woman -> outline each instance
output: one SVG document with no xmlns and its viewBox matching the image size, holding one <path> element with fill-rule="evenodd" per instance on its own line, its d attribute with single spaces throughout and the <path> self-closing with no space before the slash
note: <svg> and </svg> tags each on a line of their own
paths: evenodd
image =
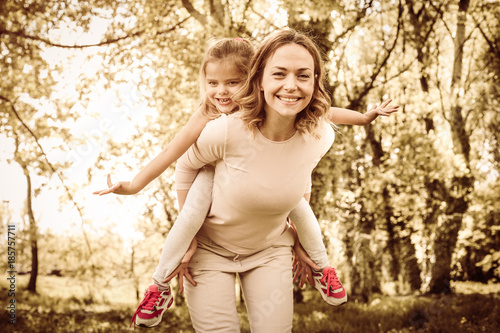
<svg viewBox="0 0 500 333">
<path fill-rule="evenodd" d="M 198 248 L 191 260 L 189 267 L 197 286 L 186 284 L 186 295 L 194 328 L 198 331 L 237 332 L 239 327 L 234 284 L 237 274 L 240 279 L 247 307 L 252 332 L 290 332 L 292 328 L 293 306 L 292 261 L 293 232 L 287 223 L 287 216 L 303 197 L 310 197 L 310 175 L 319 160 L 328 150 L 333 142 L 334 131 L 324 118 L 330 107 L 330 100 L 323 87 L 323 71 L 320 54 L 313 42 L 306 36 L 290 30 L 283 30 L 269 36 L 258 49 L 251 62 L 249 78 L 238 94 L 232 98 L 241 106 L 241 112 L 219 118 L 207 124 L 197 141 L 179 160 L 175 170 L 180 202 L 187 193 L 199 169 L 209 163 L 215 162 L 215 171 L 212 204 L 209 214 L 197 235 Z"/>
</svg>

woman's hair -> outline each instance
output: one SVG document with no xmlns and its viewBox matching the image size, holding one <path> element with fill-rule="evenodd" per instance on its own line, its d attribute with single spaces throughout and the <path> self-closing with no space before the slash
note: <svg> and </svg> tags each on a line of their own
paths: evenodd
<svg viewBox="0 0 500 333">
<path fill-rule="evenodd" d="M 233 100 L 238 103 L 242 112 L 241 117 L 250 129 L 254 130 L 262 126 L 266 116 L 264 108 L 265 100 L 261 88 L 263 73 L 267 62 L 274 54 L 279 47 L 291 44 L 296 44 L 302 46 L 311 54 L 314 64 L 314 89 L 310 103 L 297 116 L 295 124 L 297 130 L 303 133 L 307 132 L 317 137 L 315 130 L 320 122 L 329 110 L 331 104 L 331 100 L 323 85 L 324 73 L 323 65 L 321 55 L 315 44 L 310 38 L 303 34 L 288 28 L 287 30 L 280 30 L 272 34 L 265 39 L 257 50 L 251 61 L 249 77 L 242 88 L 233 96 Z"/>
<path fill-rule="evenodd" d="M 208 63 L 223 60 L 230 60 L 239 71 L 243 80 L 247 80 L 250 60 L 254 53 L 254 47 L 248 40 L 241 38 L 224 38 L 220 39 L 212 38 L 206 44 L 204 57 L 200 69 L 199 79 L 202 113 L 206 116 L 211 119 L 218 117 L 220 113 L 208 99 L 206 95 L 206 67 Z"/>
</svg>

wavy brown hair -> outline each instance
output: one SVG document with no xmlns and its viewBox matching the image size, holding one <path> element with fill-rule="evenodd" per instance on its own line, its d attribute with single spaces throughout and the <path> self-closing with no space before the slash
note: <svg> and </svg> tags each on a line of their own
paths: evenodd
<svg viewBox="0 0 500 333">
<path fill-rule="evenodd" d="M 278 48 L 288 44 L 296 44 L 302 46 L 311 54 L 314 64 L 314 89 L 310 103 L 296 116 L 295 126 L 298 131 L 303 133 L 307 132 L 317 137 L 315 130 L 330 108 L 331 100 L 325 89 L 323 84 L 324 76 L 323 64 L 320 52 L 314 42 L 306 35 L 291 29 L 287 29 L 274 32 L 264 40 L 253 57 L 250 66 L 250 71 L 248 79 L 239 91 L 233 96 L 233 100 L 239 105 L 241 112 L 241 116 L 243 120 L 252 131 L 262 126 L 266 117 L 264 95 L 260 88 L 263 74 L 267 61 L 271 58 Z"/>
<path fill-rule="evenodd" d="M 219 38 L 221 39 L 211 38 L 206 44 L 204 57 L 200 69 L 199 78 L 202 113 L 210 119 L 216 118 L 221 114 L 210 101 L 209 103 L 206 93 L 206 67 L 208 63 L 223 60 L 231 60 L 241 74 L 242 80 L 246 80 L 248 75 L 250 61 L 254 53 L 254 47 L 248 40 L 241 38 Z"/>
</svg>

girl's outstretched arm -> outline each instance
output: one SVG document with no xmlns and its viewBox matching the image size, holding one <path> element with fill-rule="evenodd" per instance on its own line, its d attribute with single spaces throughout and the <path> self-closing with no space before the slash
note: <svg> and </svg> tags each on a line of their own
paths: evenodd
<svg viewBox="0 0 500 333">
<path fill-rule="evenodd" d="M 206 118 L 202 113 L 200 107 L 193 115 L 188 122 L 167 146 L 163 151 L 152 160 L 130 181 L 122 181 L 112 184 L 111 177 L 108 173 L 107 179 L 108 189 L 96 191 L 92 194 L 104 195 L 110 193 L 125 195 L 135 194 L 142 190 L 147 185 L 161 174 L 189 148 L 197 139 L 203 129 L 210 119 Z"/>
<path fill-rule="evenodd" d="M 379 116 L 389 116 L 391 113 L 396 112 L 399 106 L 388 106 L 392 100 L 387 100 L 379 106 L 375 105 L 369 110 L 364 114 L 359 112 L 347 109 L 332 107 L 331 106 L 330 111 L 328 114 L 328 119 L 335 124 L 356 125 L 366 125 L 370 123 L 374 120 Z"/>
</svg>

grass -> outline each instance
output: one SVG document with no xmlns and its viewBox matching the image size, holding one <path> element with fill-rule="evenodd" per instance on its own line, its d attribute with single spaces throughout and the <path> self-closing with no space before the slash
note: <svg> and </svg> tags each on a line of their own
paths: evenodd
<svg viewBox="0 0 500 333">
<path fill-rule="evenodd" d="M 301 332 L 455 332 L 500 332 L 500 295 L 492 295 L 474 294 L 468 295 L 456 294 L 454 295 L 432 296 L 425 297 L 421 296 L 391 297 L 385 296 L 376 299 L 369 304 L 364 304 L 353 302 L 338 308 L 333 308 L 321 303 L 315 305 L 313 310 L 309 304 L 300 304 L 295 307 L 296 319 L 294 326 L 294 331 Z"/>
<path fill-rule="evenodd" d="M 332 307 L 323 302 L 314 291 L 305 291 L 306 303 L 295 305 L 294 324 L 294 332 L 306 333 L 343 332 L 500 332 L 500 286 L 469 283 L 454 283 L 456 293 L 451 295 L 427 296 L 380 296 L 375 298 L 368 304 L 351 301 L 340 307 Z M 32 294 L 21 290 L 27 283 L 27 278 L 19 275 L 16 287 L 16 325 L 8 324 L 7 304 L 11 298 L 7 295 L 7 279 L 2 279 L 0 283 L 0 304 L 3 309 L 0 313 L 0 331 L 5 333 L 16 332 L 124 332 L 134 330 L 129 327 L 131 317 L 137 305 L 132 288 L 126 280 L 118 283 L 106 292 L 99 291 L 95 285 L 83 284 L 78 280 L 64 277 L 51 277 L 41 276 L 38 282 L 39 294 Z M 193 332 L 186 306 L 182 305 L 169 310 L 165 319 L 158 328 L 151 330 L 136 328 L 136 332 Z M 249 332 L 247 316 L 242 308 L 241 320 L 243 333 Z"/>
</svg>

